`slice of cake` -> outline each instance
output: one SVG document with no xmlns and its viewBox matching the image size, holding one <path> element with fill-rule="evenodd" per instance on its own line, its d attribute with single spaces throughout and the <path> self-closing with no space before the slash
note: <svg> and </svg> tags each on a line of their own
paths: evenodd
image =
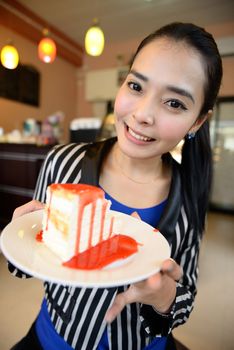
<svg viewBox="0 0 234 350">
<path fill-rule="evenodd" d="M 111 202 L 105 199 L 104 195 L 104 191 L 100 188 L 94 186 L 81 184 L 51 184 L 47 189 L 46 207 L 44 213 L 42 229 L 43 233 L 42 239 L 46 246 L 61 258 L 65 262 L 103 241 L 108 239 L 112 236 L 113 220 L 114 219 L 109 210 Z"/>
</svg>

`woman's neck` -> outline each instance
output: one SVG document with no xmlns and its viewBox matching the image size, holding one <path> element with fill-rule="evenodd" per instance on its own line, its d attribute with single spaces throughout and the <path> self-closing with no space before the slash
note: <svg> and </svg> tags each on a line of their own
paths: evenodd
<svg viewBox="0 0 234 350">
<path fill-rule="evenodd" d="M 145 159 L 140 159 L 136 157 L 134 158 L 128 157 L 119 147 L 117 143 L 112 150 L 112 154 L 111 158 L 114 166 L 119 173 L 123 176 L 134 182 L 142 185 L 147 184 L 151 184 L 155 182 L 160 178 L 163 177 L 163 163 L 161 157 L 157 157 Z"/>
<path fill-rule="evenodd" d="M 160 203 L 168 197 L 171 179 L 171 168 L 165 163 L 161 161 L 161 159 L 156 158 L 148 160 L 128 157 L 124 153 L 120 153 L 117 146 L 119 145 L 115 144 L 103 162 L 100 174 L 99 181 L 100 186 L 111 196 L 121 203 L 131 207 L 147 208 Z"/>
</svg>

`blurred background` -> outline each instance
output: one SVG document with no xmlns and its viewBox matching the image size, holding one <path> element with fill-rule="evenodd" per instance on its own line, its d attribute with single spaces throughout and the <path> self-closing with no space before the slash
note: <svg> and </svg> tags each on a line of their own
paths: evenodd
<svg viewBox="0 0 234 350">
<path fill-rule="evenodd" d="M 175 335 L 189 348 L 195 350 L 230 350 L 234 348 L 233 324 L 234 320 L 234 304 L 231 296 L 233 292 L 234 246 L 234 190 L 233 186 L 234 170 L 234 0 L 58 0 L 42 1 L 32 0 L 1 0 L 0 5 L 0 48 L 1 52 L 0 79 L 0 230 L 10 222 L 13 209 L 31 199 L 40 167 L 46 154 L 54 144 L 64 142 L 87 142 L 116 135 L 113 124 L 113 106 L 116 93 L 126 74 L 130 60 L 140 41 L 148 34 L 163 25 L 173 21 L 182 21 L 191 22 L 204 27 L 215 36 L 222 57 L 224 70 L 223 82 L 210 127 L 214 162 L 214 178 L 211 196 L 207 230 L 201 251 L 199 288 L 195 308 L 188 323 L 175 331 Z M 0 349 L 7 350 L 27 330 L 38 309 L 42 293 L 41 282 L 33 279 L 29 281 L 20 281 L 10 276 L 7 271 L 5 258 L 0 254 L 0 276 L 1 280 L 0 299 L 1 314 L 0 319 Z M 102 30 L 103 48 L 92 47 L 88 40 L 87 32 L 93 26 Z M 13 67 L 13 61 L 6 62 L 3 54 L 8 46 L 19 54 L 17 64 Z M 43 47 L 42 39 L 52 40 Z"/>
</svg>

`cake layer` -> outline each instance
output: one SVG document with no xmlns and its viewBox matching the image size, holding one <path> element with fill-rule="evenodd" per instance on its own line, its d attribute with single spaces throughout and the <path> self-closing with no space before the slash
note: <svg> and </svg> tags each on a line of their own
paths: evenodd
<svg viewBox="0 0 234 350">
<path fill-rule="evenodd" d="M 109 211 L 110 205 L 110 201 L 105 200 L 103 189 L 88 185 L 58 184 L 53 184 L 47 188 L 47 198 L 44 218 L 43 219 L 43 240 L 46 245 L 64 261 L 71 259 L 74 256 L 86 250 L 104 240 L 112 236 L 113 218 Z"/>
</svg>

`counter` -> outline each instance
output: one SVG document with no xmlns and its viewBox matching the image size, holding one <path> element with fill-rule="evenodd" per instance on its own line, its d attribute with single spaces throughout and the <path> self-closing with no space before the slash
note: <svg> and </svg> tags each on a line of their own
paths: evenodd
<svg viewBox="0 0 234 350">
<path fill-rule="evenodd" d="M 14 209 L 32 199 L 36 182 L 41 166 L 46 155 L 52 146 L 39 146 L 31 144 L 20 144 L 0 143 L 0 229 L 4 228 L 11 220 Z"/>
</svg>

